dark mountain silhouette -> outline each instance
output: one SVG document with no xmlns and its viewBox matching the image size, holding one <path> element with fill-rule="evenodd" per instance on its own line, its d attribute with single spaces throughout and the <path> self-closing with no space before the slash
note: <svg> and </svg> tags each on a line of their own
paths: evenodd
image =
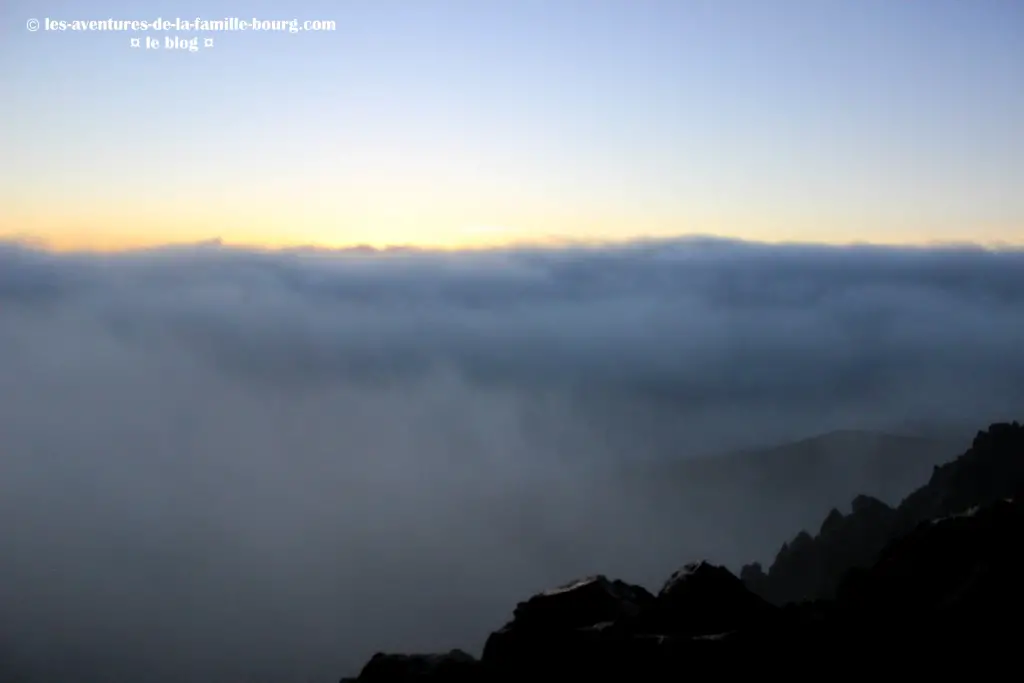
<svg viewBox="0 0 1024 683">
<path fill-rule="evenodd" d="M 782 546 L 767 573 L 757 564 L 745 566 L 740 574 L 747 586 L 770 601 L 779 604 L 804 599 L 831 598 L 848 570 L 852 568 L 870 566 L 889 542 L 905 534 L 923 521 L 958 513 L 974 505 L 984 505 L 1016 494 L 1018 487 L 1024 485 L 1024 458 L 1006 460 L 1001 449 L 1011 447 L 1018 429 L 1013 425 L 993 425 L 987 432 L 979 432 L 967 454 L 948 464 L 934 467 L 928 484 L 916 490 L 894 509 L 878 499 L 862 495 L 853 500 L 851 514 L 845 515 L 835 508 L 830 512 L 815 536 L 803 530 L 790 542 Z"/>
<path fill-rule="evenodd" d="M 1024 552 L 1024 426 L 996 423 L 977 435 L 969 449 L 955 461 L 934 469 L 929 480 L 894 509 L 868 495 L 856 498 L 851 514 L 829 513 L 818 536 L 803 533 L 787 545 L 757 586 L 748 567 L 743 581 L 727 569 L 700 561 L 675 572 L 657 595 L 624 582 L 597 575 L 533 597 L 517 606 L 511 621 L 491 635 L 479 660 L 462 651 L 431 655 L 374 655 L 354 681 L 399 683 L 405 681 L 507 682 L 556 677 L 568 680 L 602 677 L 636 681 L 680 680 L 687 674 L 714 671 L 715 675 L 775 672 L 822 676 L 841 668 L 843 674 L 875 675 L 896 666 L 919 675 L 957 671 L 985 677 L 1014 662 L 1018 630 L 1012 620 L 1024 605 Z M 811 599 L 786 603 L 785 593 Z"/>
</svg>

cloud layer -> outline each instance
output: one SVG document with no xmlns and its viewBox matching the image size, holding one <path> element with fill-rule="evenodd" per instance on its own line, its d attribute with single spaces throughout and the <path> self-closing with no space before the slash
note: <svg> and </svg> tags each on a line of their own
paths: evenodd
<svg viewBox="0 0 1024 683">
<path fill-rule="evenodd" d="M 115 255 L 55 254 L 12 243 L 0 244 L 0 643 L 2 659 L 72 681 L 76 671 L 86 679 L 176 681 L 196 674 L 228 680 L 330 680 L 357 667 L 375 650 L 471 646 L 504 620 L 513 601 L 549 584 L 598 570 L 649 583 L 696 554 L 736 562 L 751 556 L 706 520 L 690 521 L 686 535 L 647 500 L 622 494 L 604 474 L 608 464 L 718 452 L 841 428 L 893 429 L 924 422 L 975 426 L 1024 413 L 1024 251 L 774 246 L 701 239 L 610 247 L 470 253 L 255 251 L 208 245 Z"/>
</svg>

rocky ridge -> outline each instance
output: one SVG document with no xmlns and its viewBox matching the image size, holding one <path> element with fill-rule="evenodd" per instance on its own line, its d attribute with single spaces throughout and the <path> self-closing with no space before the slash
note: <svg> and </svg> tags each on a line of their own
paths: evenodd
<svg viewBox="0 0 1024 683">
<path fill-rule="evenodd" d="M 574 680 L 600 676 L 632 681 L 678 680 L 686 674 L 786 673 L 802 675 L 903 673 L 965 673 L 978 677 L 1011 663 L 1020 630 L 1013 618 L 1024 605 L 1024 543 L 1024 427 L 1016 424 L 995 424 L 977 435 L 970 449 L 950 464 L 935 468 L 929 481 L 894 508 L 869 497 L 858 497 L 849 516 L 832 510 L 816 536 L 803 532 L 782 548 L 767 573 L 754 564 L 743 569 L 739 578 L 723 567 L 697 561 L 674 573 L 655 596 L 641 587 L 598 575 L 532 597 L 516 606 L 510 622 L 489 636 L 480 660 L 462 651 L 416 655 L 376 654 L 350 683 L 401 683 L 407 681 L 478 683 L 525 681 L 554 676 Z"/>
<path fill-rule="evenodd" d="M 986 505 L 1015 496 L 1024 486 L 1024 429 L 1016 423 L 991 425 L 988 430 L 979 432 L 966 454 L 946 464 L 934 467 L 929 482 L 909 495 L 897 507 L 891 507 L 879 500 L 866 496 L 859 496 L 853 500 L 851 513 L 846 516 L 834 508 L 825 519 L 817 535 L 802 531 L 791 541 L 783 545 L 767 572 L 757 563 L 742 567 L 740 575 L 748 588 L 777 605 L 796 601 L 831 598 L 850 569 L 870 567 L 889 543 L 909 533 L 922 522 L 959 513 L 973 506 Z"/>
</svg>

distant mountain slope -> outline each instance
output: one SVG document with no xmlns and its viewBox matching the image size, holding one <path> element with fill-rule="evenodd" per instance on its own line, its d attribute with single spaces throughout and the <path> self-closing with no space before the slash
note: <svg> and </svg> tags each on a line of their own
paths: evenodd
<svg viewBox="0 0 1024 683">
<path fill-rule="evenodd" d="M 763 449 L 754 449 L 718 456 L 691 458 L 633 468 L 625 477 L 628 486 L 639 488 L 668 514 L 703 518 L 708 525 L 736 541 L 729 546 L 741 545 L 756 556 L 772 557 L 782 541 L 791 537 L 793 528 L 815 528 L 832 507 L 845 505 L 854 497 L 862 493 L 895 504 L 930 475 L 934 466 L 950 461 L 968 445 L 959 440 L 908 436 L 846 429 Z M 721 561 L 730 562 L 734 558 L 722 556 Z"/>
<path fill-rule="evenodd" d="M 679 475 L 738 481 L 750 486 L 813 497 L 821 496 L 821 501 L 828 505 L 836 493 L 842 493 L 848 499 L 861 492 L 886 500 L 897 501 L 930 474 L 932 466 L 951 460 L 964 447 L 961 443 L 923 437 L 846 430 L 833 432 L 769 448 L 744 451 L 716 458 L 706 457 L 677 463 Z"/>
</svg>

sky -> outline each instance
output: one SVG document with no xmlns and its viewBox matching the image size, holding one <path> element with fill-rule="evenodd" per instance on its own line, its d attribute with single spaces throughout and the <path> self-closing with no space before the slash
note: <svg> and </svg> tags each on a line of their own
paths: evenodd
<svg viewBox="0 0 1024 683">
<path fill-rule="evenodd" d="M 1024 6 L 1013 0 L 893 2 L 889 0 L 725 0 L 317 1 L 217 0 L 161 2 L 12 0 L 0 9 L 3 106 L 0 110 L 0 236 L 66 249 L 113 249 L 214 239 L 259 246 L 408 244 L 448 248 L 605 241 L 702 233 L 760 241 L 912 243 L 957 242 L 1024 244 Z M 337 21 L 335 32 L 209 34 L 215 47 L 193 53 L 130 48 L 131 33 L 28 32 L 27 19 L 149 19 L 159 17 L 322 19 Z"/>
</svg>

